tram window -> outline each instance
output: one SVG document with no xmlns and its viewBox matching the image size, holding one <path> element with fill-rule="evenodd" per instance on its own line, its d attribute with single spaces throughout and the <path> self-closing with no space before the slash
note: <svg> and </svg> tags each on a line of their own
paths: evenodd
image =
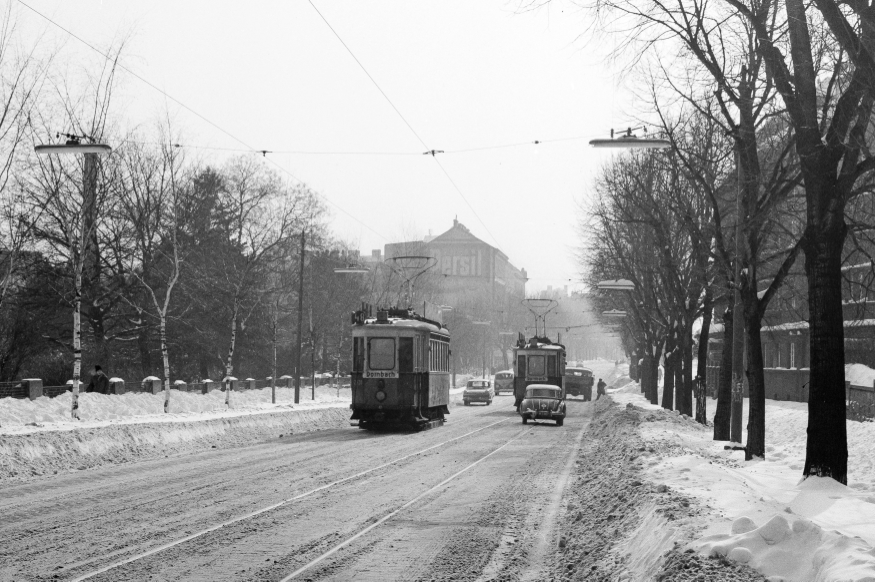
<svg viewBox="0 0 875 582">
<path fill-rule="evenodd" d="M 555 355 L 547 355 L 547 375 L 552 377 L 558 375 L 556 365 L 557 359 Z"/>
<path fill-rule="evenodd" d="M 370 338 L 368 341 L 368 367 L 372 370 L 391 370 L 395 368 L 395 340 L 391 338 Z"/>
<path fill-rule="evenodd" d="M 545 360 L 545 356 L 541 355 L 530 355 L 528 358 L 528 376 L 546 376 Z"/>
<path fill-rule="evenodd" d="M 353 372 L 362 372 L 364 364 L 364 338 L 354 338 L 353 349 Z"/>
<path fill-rule="evenodd" d="M 527 374 L 526 356 L 520 354 L 518 357 L 518 370 L 517 368 L 518 377 L 525 378 Z"/>
<path fill-rule="evenodd" d="M 404 373 L 413 371 L 413 338 L 399 338 L 399 351 L 398 355 L 399 365 L 399 372 Z"/>
</svg>

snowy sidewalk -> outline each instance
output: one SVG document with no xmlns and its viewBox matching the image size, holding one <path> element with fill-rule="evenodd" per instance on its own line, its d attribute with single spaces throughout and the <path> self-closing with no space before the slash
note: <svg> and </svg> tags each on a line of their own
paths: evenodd
<svg viewBox="0 0 875 582">
<path fill-rule="evenodd" d="M 231 391 L 231 407 L 225 404 L 226 393 L 218 389 L 205 394 L 171 390 L 170 413 L 164 413 L 164 394 L 128 393 L 121 395 L 106 395 L 95 393 L 81 393 L 79 399 L 80 422 L 72 420 L 70 414 L 72 396 L 68 392 L 54 398 L 42 397 L 35 400 L 6 398 L 0 399 L 0 435 L 23 434 L 56 430 L 70 430 L 84 428 L 96 428 L 121 424 L 200 421 L 282 411 L 291 409 L 306 410 L 335 407 L 348 407 L 351 401 L 350 387 L 336 389 L 326 385 L 316 387 L 314 401 L 309 386 L 300 388 L 300 404 L 294 404 L 294 388 L 276 388 L 276 404 L 271 403 L 271 388 Z"/>
<path fill-rule="evenodd" d="M 637 411 L 642 420 L 636 431 L 648 449 L 636 461 L 645 479 L 677 494 L 689 497 L 698 509 L 688 526 L 689 534 L 696 536 L 687 545 L 702 556 L 726 556 L 732 563 L 747 564 L 773 581 L 842 581 L 875 582 L 875 456 L 871 448 L 875 438 L 875 423 L 848 422 L 849 454 L 849 488 L 830 479 L 812 478 L 800 480 L 805 456 L 807 404 L 766 400 L 767 459 L 745 462 L 742 451 L 724 451 L 725 442 L 712 441 L 712 429 L 648 403 L 634 383 L 610 394 L 618 407 Z M 716 401 L 708 400 L 709 423 L 713 418 Z"/>
</svg>

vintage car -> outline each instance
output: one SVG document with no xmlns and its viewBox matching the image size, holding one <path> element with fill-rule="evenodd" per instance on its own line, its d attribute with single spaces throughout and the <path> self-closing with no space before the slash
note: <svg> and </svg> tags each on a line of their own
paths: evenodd
<svg viewBox="0 0 875 582">
<path fill-rule="evenodd" d="M 529 420 L 542 419 L 555 420 L 557 426 L 562 426 L 566 415 L 566 407 L 561 388 L 553 385 L 543 384 L 532 384 L 527 387 L 519 412 L 522 418 L 522 423 L 527 424 Z"/>
<path fill-rule="evenodd" d="M 496 373 L 494 377 L 494 387 L 496 395 L 501 394 L 503 392 L 508 392 L 513 393 L 514 389 L 514 375 L 512 370 L 504 370 Z"/>
<path fill-rule="evenodd" d="M 481 402 L 487 405 L 491 404 L 495 394 L 493 389 L 492 382 L 487 379 L 473 379 L 468 381 L 463 394 L 463 402 L 466 407 L 473 402 Z"/>
</svg>

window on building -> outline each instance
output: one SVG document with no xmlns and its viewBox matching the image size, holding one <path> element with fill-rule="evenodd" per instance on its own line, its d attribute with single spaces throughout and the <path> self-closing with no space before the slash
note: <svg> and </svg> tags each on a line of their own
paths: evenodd
<svg viewBox="0 0 875 582">
<path fill-rule="evenodd" d="M 795 342 L 790 342 L 789 363 L 789 368 L 796 368 L 796 361 Z"/>
</svg>

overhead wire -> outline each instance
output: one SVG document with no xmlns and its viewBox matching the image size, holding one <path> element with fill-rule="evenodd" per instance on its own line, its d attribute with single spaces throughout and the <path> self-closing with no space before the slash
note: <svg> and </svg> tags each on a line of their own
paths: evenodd
<svg viewBox="0 0 875 582">
<path fill-rule="evenodd" d="M 337 39 L 355 61 L 396 113 L 421 144 L 425 147 L 427 153 L 431 153 L 432 157 L 438 164 L 441 170 L 449 180 L 457 192 L 495 243 L 500 247 L 500 242 L 490 230 L 485 222 L 479 215 L 470 202 L 456 183 L 450 176 L 448 172 L 435 156 L 436 150 L 430 148 L 412 126 L 361 62 L 342 38 L 316 6 L 312 0 L 308 0 L 310 5 L 328 27 Z"/>
<path fill-rule="evenodd" d="M 238 137 L 171 95 L 151 82 L 114 59 L 109 55 L 48 16 L 37 10 L 22 0 L 17 1 L 28 9 L 100 55 L 109 61 L 113 61 L 119 68 L 169 99 L 230 138 L 246 147 L 245 151 L 232 148 L 208 148 L 214 150 L 241 151 L 266 154 L 269 150 L 257 150 Z M 314 193 L 385 241 L 389 238 L 376 231 L 369 225 L 320 192 Z M 301 185 L 307 184 L 289 170 L 279 164 L 275 160 L 270 159 L 271 163 L 281 171 L 285 173 Z M 181 143 L 172 145 L 181 147 Z"/>
<path fill-rule="evenodd" d="M 421 156 L 424 152 L 412 151 L 320 151 L 296 150 L 237 148 L 232 148 L 194 144 L 172 143 L 173 147 L 182 148 L 262 154 L 308 155 L 391 156 Z M 586 140 L 593 139 L 595 135 L 570 137 L 507 143 L 450 150 L 434 150 L 436 154 L 452 155 L 510 148 L 560 142 Z M 135 141 L 135 143 L 151 143 L 145 142 Z M 425 153 L 430 154 L 431 151 Z"/>
</svg>

